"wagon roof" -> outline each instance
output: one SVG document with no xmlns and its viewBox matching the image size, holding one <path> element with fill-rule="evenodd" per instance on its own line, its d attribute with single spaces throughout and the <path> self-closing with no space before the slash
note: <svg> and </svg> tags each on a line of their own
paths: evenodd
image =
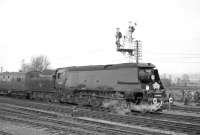
<svg viewBox="0 0 200 135">
<path fill-rule="evenodd" d="M 55 70 L 54 70 L 46 69 L 48 70 L 40 71 L 30 71 L 26 73 L 28 74 L 37 74 L 50 75 L 54 74 Z"/>
<path fill-rule="evenodd" d="M 43 74 L 46 75 L 51 75 L 55 73 L 55 70 L 51 70 L 47 69 L 49 70 L 45 70 L 41 73 Z"/>
<path fill-rule="evenodd" d="M 65 68 L 70 71 L 84 71 L 99 70 L 108 70 L 112 69 L 127 68 L 139 67 L 142 68 L 154 68 L 155 66 L 153 64 L 149 63 L 142 63 L 138 64 L 134 63 L 119 63 L 121 64 L 116 64 L 100 65 L 96 65 L 80 66 L 74 66 L 70 67 L 60 68 L 57 70 L 61 69 L 65 69 Z"/>
<path fill-rule="evenodd" d="M 25 75 L 25 72 L 1 72 L 0 75 Z"/>
</svg>

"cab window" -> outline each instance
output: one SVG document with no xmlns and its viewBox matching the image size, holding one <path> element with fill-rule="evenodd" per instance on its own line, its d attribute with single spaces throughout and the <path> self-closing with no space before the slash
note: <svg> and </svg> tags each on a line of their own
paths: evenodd
<svg viewBox="0 0 200 135">
<path fill-rule="evenodd" d="M 140 69 L 139 74 L 139 78 L 142 83 L 148 83 L 152 82 L 151 76 L 153 75 L 153 70 L 151 69 Z"/>
</svg>

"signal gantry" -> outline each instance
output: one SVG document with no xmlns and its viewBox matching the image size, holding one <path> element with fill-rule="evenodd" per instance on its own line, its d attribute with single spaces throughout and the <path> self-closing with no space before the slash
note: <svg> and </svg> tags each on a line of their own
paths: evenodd
<svg viewBox="0 0 200 135">
<path fill-rule="evenodd" d="M 115 34 L 116 39 L 117 51 L 129 56 L 129 62 L 132 62 L 134 57 L 135 57 L 136 61 L 136 63 L 139 63 L 140 58 L 141 60 L 142 54 L 142 44 L 140 40 L 136 40 L 133 36 L 133 34 L 135 30 L 135 28 L 137 25 L 135 22 L 133 26 L 131 20 L 129 23 L 128 29 L 126 35 L 124 35 L 120 32 L 120 28 L 116 28 L 116 36 Z"/>
</svg>

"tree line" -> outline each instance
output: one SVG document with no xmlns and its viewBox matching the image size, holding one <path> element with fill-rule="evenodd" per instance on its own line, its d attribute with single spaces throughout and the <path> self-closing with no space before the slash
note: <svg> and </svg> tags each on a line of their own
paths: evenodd
<svg viewBox="0 0 200 135">
<path fill-rule="evenodd" d="M 49 69 L 50 63 L 49 58 L 48 60 L 47 56 L 41 55 L 40 56 L 32 57 L 30 61 L 31 62 L 25 63 L 24 59 L 23 61 L 22 59 L 21 65 L 20 72 L 24 72 L 35 71 L 43 71 Z"/>
<path fill-rule="evenodd" d="M 167 78 L 166 74 L 165 74 L 161 76 L 161 80 L 164 86 L 168 87 L 175 86 L 187 86 L 190 82 L 191 84 L 190 76 L 187 74 L 183 74 L 182 76 L 178 77 L 172 77 L 172 75 L 168 75 L 168 76 Z"/>
</svg>

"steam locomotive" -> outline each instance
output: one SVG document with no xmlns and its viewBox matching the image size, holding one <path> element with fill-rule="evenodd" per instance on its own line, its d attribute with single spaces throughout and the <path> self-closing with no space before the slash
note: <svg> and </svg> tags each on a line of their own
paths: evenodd
<svg viewBox="0 0 200 135">
<path fill-rule="evenodd" d="M 25 73 L 19 72 L 6 72 L 0 73 L 0 95 L 7 95 L 18 96 L 30 99 L 35 99 L 46 100 L 52 102 L 66 102 L 81 105 L 89 105 L 93 107 L 106 107 L 111 108 L 114 104 L 132 110 L 138 110 L 138 106 L 145 106 L 145 108 L 151 107 L 150 111 L 157 111 L 162 109 L 166 96 L 164 88 L 160 79 L 158 71 L 153 64 L 149 63 L 122 63 L 120 64 L 101 65 L 81 66 L 76 66 L 61 68 L 54 70 L 47 70 L 42 72 L 34 71 L 29 72 Z"/>
</svg>

